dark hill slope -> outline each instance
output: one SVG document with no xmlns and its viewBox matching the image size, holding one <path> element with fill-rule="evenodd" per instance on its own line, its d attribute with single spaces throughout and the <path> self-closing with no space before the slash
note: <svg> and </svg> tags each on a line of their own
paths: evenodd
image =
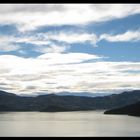
<svg viewBox="0 0 140 140">
<path fill-rule="evenodd" d="M 140 91 L 138 90 L 139 91 L 124 92 L 121 94 L 115 94 L 102 97 L 90 97 L 70 96 L 59 96 L 54 94 L 37 96 L 38 97 L 24 97 L 18 96 L 14 94 L 3 92 L 5 93 L 0 94 L 0 111 L 45 111 L 68 111 L 87 110 L 106 109 L 111 109 L 121 107 L 138 102 L 139 100 L 140 102 Z"/>
<path fill-rule="evenodd" d="M 110 110 L 105 112 L 105 114 L 122 114 L 136 116 L 140 116 L 140 102 L 137 102 L 137 103 L 123 107 L 115 109 Z"/>
</svg>

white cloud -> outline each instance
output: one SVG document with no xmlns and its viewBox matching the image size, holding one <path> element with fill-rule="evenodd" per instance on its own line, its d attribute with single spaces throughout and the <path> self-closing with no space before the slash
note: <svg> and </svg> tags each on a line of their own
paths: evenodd
<svg viewBox="0 0 140 140">
<path fill-rule="evenodd" d="M 1 41 L 1 45 L 0 49 L 3 50 L 8 51 L 15 50 L 19 50 L 19 53 L 24 54 L 27 52 L 23 51 L 24 48 L 17 45 L 14 45 L 20 43 L 25 43 L 34 45 L 32 48 L 33 51 L 44 53 L 60 53 L 65 52 L 71 47 L 70 45 L 74 43 L 89 43 L 93 45 L 94 46 L 96 46 L 96 43 L 98 39 L 96 35 L 92 33 L 93 34 L 85 33 L 81 32 L 83 33 L 77 32 L 79 33 L 75 33 L 73 31 L 69 32 L 55 32 L 39 33 L 28 35 L 21 35 L 20 37 L 12 36 L 4 36 L 6 35 L 1 36 L 0 41 Z"/>
<path fill-rule="evenodd" d="M 68 32 L 64 31 L 66 32 L 55 32 L 39 33 L 34 34 L 36 35 L 24 36 L 15 38 L 15 41 L 18 43 L 22 43 L 22 42 L 26 43 L 30 43 L 36 45 L 52 45 L 52 43 L 55 39 L 55 41 L 63 42 L 68 44 L 79 43 L 83 43 L 88 42 L 94 45 L 96 44 L 97 40 L 97 36 L 93 33 L 89 34 L 89 33 L 80 32 L 74 33 L 74 31 Z"/>
<path fill-rule="evenodd" d="M 92 33 L 92 34 L 85 33 L 81 33 L 67 32 L 61 32 L 59 33 L 51 33 L 43 34 L 42 33 L 43 37 L 53 40 L 56 40 L 61 42 L 62 40 L 62 42 L 71 43 L 69 44 L 74 43 L 80 43 L 89 42 L 93 44 L 96 44 L 97 40 L 97 36 L 96 35 Z"/>
<path fill-rule="evenodd" d="M 33 35 L 22 35 L 19 37 L 15 36 L 1 35 L 0 38 L 0 43 L 1 41 L 0 47 L 0 51 L 2 52 L 17 51 L 21 54 L 26 56 L 27 52 L 24 47 L 17 43 L 25 43 L 35 45 L 30 47 L 29 48 L 29 49 L 36 52 L 40 52 L 44 54 L 47 53 L 62 53 L 67 52 L 70 47 L 71 47 L 70 44 L 75 43 L 83 43 L 88 42 L 94 44 L 95 47 L 96 41 L 96 35 L 92 34 L 85 33 L 81 33 L 65 32 L 50 32 L 46 33 L 37 33 Z M 85 56 L 84 54 L 83 58 Z M 56 58 L 59 59 L 59 58 L 60 57 Z M 72 60 L 72 58 L 69 59 Z M 55 42 L 56 41 L 58 42 Z"/>
<path fill-rule="evenodd" d="M 140 5 L 138 4 L 75 4 L 45 4 L 40 4 L 36 5 L 32 4 L 1 4 L 0 7 L 0 23 L 3 24 L 16 24 L 21 32 L 22 31 L 23 31 L 35 29 L 40 26 L 48 26 L 69 25 L 84 25 L 93 22 L 93 23 L 98 22 L 100 22 L 114 19 L 118 18 L 122 18 L 131 15 L 138 13 L 140 13 Z"/>
<path fill-rule="evenodd" d="M 36 45 L 31 48 L 28 49 L 32 49 L 30 50 L 43 53 L 60 53 L 67 52 L 68 50 L 71 46 L 71 44 L 76 43 L 89 43 L 93 46 L 96 47 L 97 42 L 104 39 L 105 40 L 112 42 L 116 42 L 135 41 L 139 41 L 140 39 L 140 34 L 139 30 L 137 31 L 128 31 L 124 33 L 115 35 L 103 34 L 102 33 L 99 37 L 95 35 L 97 34 L 91 33 L 86 33 L 82 32 L 74 33 L 73 31 L 69 32 L 53 32 L 41 33 L 37 33 L 33 35 L 22 35 L 19 37 L 13 36 L 9 36 L 1 35 L 0 39 L 1 43 L 0 47 L 0 51 L 5 52 L 14 51 L 18 50 L 20 54 L 26 54 L 26 52 L 22 46 L 18 45 L 15 44 L 20 43 L 28 43 L 34 45 Z"/>
<path fill-rule="evenodd" d="M 87 60 L 96 59 L 97 56 L 87 54 L 77 53 L 62 54 L 56 53 L 48 53 L 36 58 L 23 58 L 15 56 L 9 55 L 1 55 L 0 58 L 0 86 L 2 89 L 7 88 L 7 91 L 14 92 L 18 94 L 23 93 L 27 93 L 31 94 L 35 92 L 49 92 L 72 91 L 76 92 L 80 91 L 99 92 L 111 92 L 123 90 L 138 89 L 140 86 L 140 72 L 135 73 L 134 69 L 135 70 L 140 71 L 140 62 L 106 62 L 102 61 L 98 62 L 97 61 L 81 63 Z"/>
<path fill-rule="evenodd" d="M 96 55 L 94 55 L 83 53 L 67 53 L 63 54 L 57 53 L 47 53 L 45 54 L 44 54 L 38 57 L 38 59 L 41 59 L 48 60 L 48 63 L 53 64 L 62 64 L 75 63 L 79 63 L 89 60 L 95 59 L 99 59 L 102 58 Z"/>
<path fill-rule="evenodd" d="M 102 39 L 112 42 L 120 42 L 135 41 L 140 41 L 140 31 L 127 31 L 127 32 L 120 34 L 115 35 L 103 34 L 101 35 L 99 40 L 103 40 Z"/>
<path fill-rule="evenodd" d="M 3 52 L 15 51 L 20 49 L 20 46 L 16 45 L 13 45 L 9 43 L 4 42 L 6 43 L 1 43 L 0 46 L 0 51 Z"/>
<path fill-rule="evenodd" d="M 62 53 L 66 51 L 66 50 L 70 48 L 70 46 L 66 45 L 60 45 L 62 46 L 51 43 L 51 45 L 46 47 L 47 46 L 43 47 L 45 46 L 38 46 L 33 50 L 35 51 L 43 53 Z"/>
<path fill-rule="evenodd" d="M 71 46 L 71 44 L 76 43 L 89 43 L 94 47 L 96 47 L 97 42 L 98 42 L 104 39 L 110 42 L 118 42 L 135 41 L 139 41 L 140 39 L 140 32 L 139 30 L 137 31 L 126 31 L 125 33 L 114 35 L 106 34 L 102 34 L 99 36 L 93 33 L 80 32 L 74 33 L 74 31 L 62 32 L 52 32 L 50 31 L 46 33 L 37 33 L 29 35 L 21 35 L 20 37 L 12 36 L 3 36 L 1 35 L 0 39 L 1 43 L 0 50 L 2 51 L 9 52 L 7 51 L 19 50 L 19 53 L 24 54 L 26 53 L 21 46 L 14 44 L 21 43 L 25 43 L 35 45 L 32 49 L 34 51 L 44 53 L 60 53 L 67 52 L 68 50 Z"/>
<path fill-rule="evenodd" d="M 53 43 L 47 39 L 44 39 L 35 35 L 32 35 L 28 36 L 30 35 L 26 36 L 27 35 L 23 36 L 25 35 L 18 37 L 14 37 L 14 41 L 17 43 L 28 43 L 39 46 L 45 45 L 49 45 Z"/>
<path fill-rule="evenodd" d="M 49 32 L 45 33 L 27 34 L 21 34 L 20 37 L 12 36 L 1 36 L 0 39 L 1 44 L 0 46 L 0 50 L 5 52 L 18 50 L 22 54 L 26 54 L 26 51 L 15 43 L 30 43 L 36 45 L 29 49 L 39 52 L 44 53 L 44 54 L 35 58 L 25 58 L 9 55 L 0 55 L 0 87 L 16 93 L 48 92 L 71 91 L 78 91 L 101 92 L 110 92 L 125 89 L 138 89 L 140 86 L 140 62 L 106 62 L 102 61 L 102 56 L 83 53 L 66 53 L 72 43 L 89 43 L 96 47 L 96 43 L 103 39 L 111 42 L 120 41 L 136 41 L 140 40 L 140 31 L 128 31 L 124 33 L 115 35 L 103 34 L 99 37 L 95 33 L 77 32 L 72 31 L 70 32 L 62 31 L 64 32 Z M 100 22 L 128 16 L 133 14 L 140 13 L 140 5 L 138 4 L 100 4 L 66 4 L 56 5 L 42 4 L 36 5 L 28 4 L 30 5 L 18 4 L 5 4 L 7 5 L 0 4 L 0 24 L 15 24 L 21 32 L 22 31 L 34 30 L 41 26 L 76 25 L 78 26 L 90 23 Z"/>
<path fill-rule="evenodd" d="M 25 49 L 19 45 L 15 45 L 18 43 L 25 43 L 34 45 L 36 45 L 32 48 L 34 52 L 35 51 L 43 53 L 59 53 L 64 52 L 70 48 L 71 47 L 70 44 L 77 43 L 84 43 L 88 42 L 92 44 L 94 46 L 96 46 L 97 38 L 97 36 L 96 35 L 92 33 L 93 34 L 83 33 L 75 33 L 71 31 L 72 32 L 53 32 L 41 33 L 37 33 L 33 35 L 21 35 L 20 37 L 12 36 L 8 36 L 4 35 L 0 37 L 1 44 L 0 49 L 2 51 L 8 51 L 6 52 L 13 50 L 19 50 L 20 53 L 26 53 L 22 50 Z M 56 41 L 58 42 L 55 42 Z"/>
<path fill-rule="evenodd" d="M 0 36 L 0 51 L 3 52 L 15 51 L 20 49 L 21 47 L 17 45 L 13 44 L 14 42 L 13 38 L 12 38 L 8 36 Z"/>
</svg>

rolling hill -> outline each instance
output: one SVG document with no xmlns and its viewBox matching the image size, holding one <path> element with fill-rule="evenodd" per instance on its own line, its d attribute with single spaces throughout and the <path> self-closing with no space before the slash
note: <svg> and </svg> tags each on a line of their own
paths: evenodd
<svg viewBox="0 0 140 140">
<path fill-rule="evenodd" d="M 24 97 L 18 96 L 14 94 L 1 91 L 0 92 L 0 111 L 46 111 L 50 112 L 61 111 L 72 111 L 91 110 L 104 110 L 122 107 L 128 105 L 135 103 L 139 101 L 140 101 L 140 90 L 138 90 L 134 91 L 124 92 L 120 94 L 115 94 L 99 97 L 93 97 L 73 96 L 61 96 L 54 94 L 42 95 L 34 97 Z"/>
</svg>

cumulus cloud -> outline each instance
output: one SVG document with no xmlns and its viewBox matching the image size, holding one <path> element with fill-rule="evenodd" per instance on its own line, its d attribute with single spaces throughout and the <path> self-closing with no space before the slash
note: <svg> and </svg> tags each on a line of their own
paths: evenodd
<svg viewBox="0 0 140 140">
<path fill-rule="evenodd" d="M 48 60 L 49 62 L 47 63 L 54 64 L 62 64 L 75 63 L 79 63 L 89 60 L 98 59 L 102 58 L 96 55 L 94 55 L 83 53 L 67 53 L 63 54 L 57 53 L 46 53 L 48 54 L 44 54 L 38 57 L 38 59 Z"/>
<path fill-rule="evenodd" d="M 103 34 L 100 36 L 99 40 L 103 40 L 102 39 L 112 42 L 121 42 L 136 41 L 140 41 L 140 31 L 127 31 L 127 32 L 120 34 L 115 35 Z"/>
<path fill-rule="evenodd" d="M 2 89 L 7 88 L 8 91 L 14 92 L 18 94 L 25 93 L 32 93 L 53 92 L 67 91 L 74 92 L 88 91 L 91 92 L 113 92 L 114 90 L 119 91 L 123 89 L 138 89 L 140 85 L 140 73 L 130 72 L 135 69 L 140 72 L 140 62 L 111 62 L 99 61 L 101 62 L 96 61 L 83 63 L 84 61 L 94 59 L 100 58 L 93 55 L 78 53 L 63 54 L 53 53 L 48 53 L 35 58 L 23 58 L 15 56 L 9 55 L 0 55 L 0 69 L 1 73 L 0 78 L 0 83 L 5 83 L 0 85 Z"/>
<path fill-rule="evenodd" d="M 139 4 L 75 4 L 40 4 L 36 5 L 32 4 L 26 5 L 28 4 L 1 4 L 0 7 L 0 23 L 3 24 L 13 24 L 17 25 L 18 29 L 21 31 L 33 30 L 41 26 L 50 26 L 71 25 L 83 25 L 93 22 L 91 23 L 106 21 L 118 18 L 122 18 L 131 15 L 138 13 L 140 13 L 140 8 Z"/>
<path fill-rule="evenodd" d="M 26 49 L 22 48 L 26 44 L 31 44 L 27 47 L 32 51 L 43 53 L 42 55 L 36 57 L 32 57 L 30 52 L 29 58 L 25 58 L 12 55 L 0 55 L 0 88 L 19 94 L 22 93 L 33 93 L 69 91 L 74 92 L 78 91 L 101 92 L 108 92 L 119 91 L 125 89 L 138 89 L 140 86 L 140 62 L 107 62 L 103 61 L 104 56 L 102 56 L 84 53 L 73 53 L 68 51 L 72 44 L 77 43 L 87 43 L 94 46 L 101 40 L 106 40 L 110 42 L 140 41 L 140 30 L 134 31 L 129 30 L 123 33 L 114 35 L 108 34 L 102 34 L 98 36 L 94 33 L 82 32 L 70 30 L 54 31 L 49 31 L 41 33 L 35 32 L 25 32 L 37 29 L 42 26 L 58 26 L 67 25 L 84 26 L 91 23 L 103 22 L 114 19 L 121 18 L 138 13 L 140 13 L 140 5 L 138 4 L 88 4 L 48 4 L 41 4 L 35 5 L 31 4 L 27 5 L 23 4 L 0 4 L 0 24 L 14 24 L 19 30 L 21 34 L 11 36 L 1 35 L 0 38 L 0 52 L 18 51 L 21 54 L 27 54 Z"/>
</svg>

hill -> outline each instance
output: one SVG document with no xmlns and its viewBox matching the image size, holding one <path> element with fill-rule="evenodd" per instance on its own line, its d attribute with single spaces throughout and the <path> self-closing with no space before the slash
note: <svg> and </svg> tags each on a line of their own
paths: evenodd
<svg viewBox="0 0 140 140">
<path fill-rule="evenodd" d="M 2 92 L 2 94 L 0 94 L 0 111 L 55 111 L 72 111 L 89 110 L 110 109 L 122 107 L 127 105 L 135 103 L 139 101 L 140 101 L 140 90 L 136 90 L 138 91 L 134 91 L 124 92 L 120 94 L 114 94 L 106 96 L 98 97 L 93 97 L 73 96 L 59 96 L 55 94 L 42 95 L 35 97 L 25 97 L 17 96 L 17 95 L 5 92 Z"/>
<path fill-rule="evenodd" d="M 140 102 L 136 102 L 138 103 L 133 104 L 123 107 L 119 108 L 106 111 L 105 112 L 104 114 L 122 114 L 136 116 L 140 116 Z"/>
</svg>

